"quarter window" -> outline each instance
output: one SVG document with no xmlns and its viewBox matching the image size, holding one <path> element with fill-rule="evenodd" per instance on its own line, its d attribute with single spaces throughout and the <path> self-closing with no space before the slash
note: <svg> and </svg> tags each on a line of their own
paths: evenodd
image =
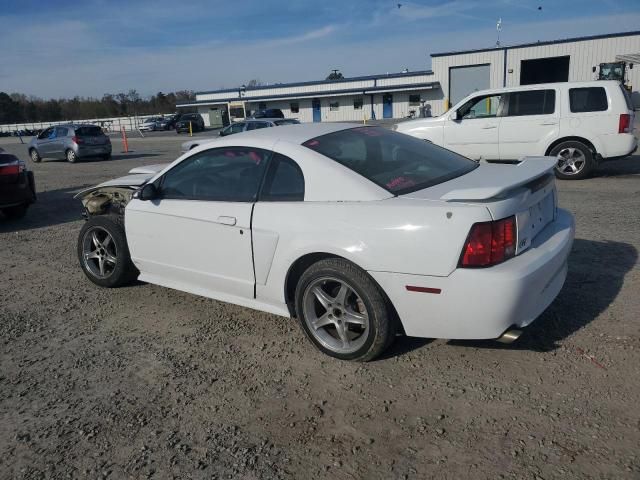
<svg viewBox="0 0 640 480">
<path fill-rule="evenodd" d="M 252 202 L 256 200 L 259 186 L 262 180 L 269 155 L 269 152 L 260 149 L 239 147 L 232 147 L 207 150 L 190 157 L 173 168 L 163 176 L 160 187 L 161 197 L 167 199 L 240 202 Z"/>
<path fill-rule="evenodd" d="M 586 88 L 575 88 L 569 89 L 570 111 L 576 113 L 589 112 L 606 111 L 608 108 L 608 103 L 605 89 L 602 87 L 588 87 Z"/>
<path fill-rule="evenodd" d="M 260 198 L 261 201 L 304 201 L 304 196 L 305 186 L 303 173 L 295 161 L 281 154 L 275 154 L 271 161 L 271 163 Z"/>
<path fill-rule="evenodd" d="M 531 90 L 529 91 L 509 92 L 508 111 L 507 116 L 516 116 L 537 115 L 552 114 L 555 110 L 555 90 Z"/>
</svg>

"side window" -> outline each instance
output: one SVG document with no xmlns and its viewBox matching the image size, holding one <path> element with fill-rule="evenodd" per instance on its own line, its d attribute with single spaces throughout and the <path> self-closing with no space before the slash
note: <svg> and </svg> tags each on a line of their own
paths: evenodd
<svg viewBox="0 0 640 480">
<path fill-rule="evenodd" d="M 555 90 L 533 90 L 529 91 L 522 91 L 509 93 L 508 109 L 507 116 L 518 116 L 535 115 L 552 114 L 555 110 Z"/>
<path fill-rule="evenodd" d="M 56 137 L 66 137 L 68 132 L 68 129 L 63 127 L 56 127 Z"/>
<path fill-rule="evenodd" d="M 228 147 L 208 150 L 190 157 L 170 170 L 163 176 L 160 188 L 161 198 L 174 199 L 213 201 L 246 202 L 252 202 L 256 200 L 258 191 L 270 153 L 261 149 L 242 147 Z"/>
<path fill-rule="evenodd" d="M 40 139 L 47 139 L 52 132 L 53 131 L 53 127 L 51 127 L 44 130 L 39 134 L 37 138 Z"/>
<path fill-rule="evenodd" d="M 260 201 L 303 201 L 305 188 L 304 177 L 302 171 L 295 161 L 281 154 L 274 154 L 260 197 Z"/>
<path fill-rule="evenodd" d="M 606 111 L 608 108 L 608 103 L 605 89 L 602 87 L 587 87 L 585 88 L 573 88 L 569 89 L 570 111 L 576 113 L 589 112 Z"/>
<path fill-rule="evenodd" d="M 231 126 L 230 131 L 231 129 L 230 133 L 238 133 L 243 132 L 246 124 L 243 122 L 238 122 L 240 123 L 235 123 L 232 125 Z"/>
<path fill-rule="evenodd" d="M 270 124 L 266 122 L 249 122 L 247 125 L 247 130 L 254 130 L 259 129 L 266 128 L 270 126 Z"/>
<path fill-rule="evenodd" d="M 475 97 L 462 106 L 459 110 L 463 119 L 486 118 L 496 117 L 497 114 L 501 96 L 499 95 L 491 95 L 487 96 Z"/>
</svg>

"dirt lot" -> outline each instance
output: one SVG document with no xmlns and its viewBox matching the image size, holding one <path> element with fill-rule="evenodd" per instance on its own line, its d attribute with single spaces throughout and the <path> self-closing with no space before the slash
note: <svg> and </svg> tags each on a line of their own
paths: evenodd
<svg viewBox="0 0 640 480">
<path fill-rule="evenodd" d="M 173 160 L 184 137 L 170 133 L 129 141 L 134 153 L 120 155 L 120 143 L 114 139 L 114 160 L 73 164 L 52 161 L 33 165 L 40 198 L 22 221 L 0 223 L 0 478 L 223 478 L 246 479 L 292 478 L 379 479 L 414 478 L 502 478 L 527 479 L 640 478 L 640 269 L 640 156 L 605 165 L 592 180 L 559 183 L 560 203 L 577 217 L 577 234 L 566 285 L 557 300 L 515 345 L 504 346 L 491 342 L 454 342 L 400 338 L 386 357 L 368 364 L 337 362 L 313 350 L 294 321 L 146 284 L 109 291 L 90 284 L 79 268 L 75 252 L 76 236 L 82 224 L 79 202 L 71 198 L 81 188 L 120 175 L 135 166 Z M 0 146 L 27 159 L 26 149 L 13 139 L 3 138 Z"/>
</svg>

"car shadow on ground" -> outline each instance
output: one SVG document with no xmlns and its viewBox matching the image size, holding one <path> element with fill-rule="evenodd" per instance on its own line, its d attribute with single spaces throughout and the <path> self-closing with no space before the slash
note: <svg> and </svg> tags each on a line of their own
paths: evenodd
<svg viewBox="0 0 640 480">
<path fill-rule="evenodd" d="M 449 344 L 465 347 L 543 351 L 551 351 L 559 347 L 562 341 L 594 320 L 613 303 L 623 286 L 625 275 L 637 265 L 638 252 L 634 246 L 625 243 L 610 241 L 596 241 L 576 239 L 569 260 L 569 272 L 564 286 L 558 297 L 536 321 L 524 330 L 522 336 L 512 344 L 502 344 L 492 340 L 486 341 L 449 341 Z"/>
<path fill-rule="evenodd" d="M 92 185 L 86 185 L 62 189 L 38 192 L 37 202 L 30 206 L 25 216 L 20 219 L 9 219 L 5 217 L 0 213 L 0 233 L 14 232 L 34 229 L 62 224 L 82 219 L 82 207 L 80 200 L 72 198 L 76 193 L 84 188 L 87 188 Z"/>
<path fill-rule="evenodd" d="M 603 162 L 594 172 L 593 177 L 608 177 L 617 176 L 636 175 L 640 175 L 640 155 L 635 155 L 623 159 Z"/>
</svg>

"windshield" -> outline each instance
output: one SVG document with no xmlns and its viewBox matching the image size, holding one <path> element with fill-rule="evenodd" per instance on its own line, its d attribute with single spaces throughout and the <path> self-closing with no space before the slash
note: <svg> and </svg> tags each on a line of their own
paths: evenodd
<svg viewBox="0 0 640 480">
<path fill-rule="evenodd" d="M 307 141 L 303 145 L 336 161 L 396 195 L 402 195 L 438 184 L 466 174 L 477 167 L 477 163 L 455 153 L 422 140 L 379 127 L 359 127 L 327 134 Z"/>
</svg>

